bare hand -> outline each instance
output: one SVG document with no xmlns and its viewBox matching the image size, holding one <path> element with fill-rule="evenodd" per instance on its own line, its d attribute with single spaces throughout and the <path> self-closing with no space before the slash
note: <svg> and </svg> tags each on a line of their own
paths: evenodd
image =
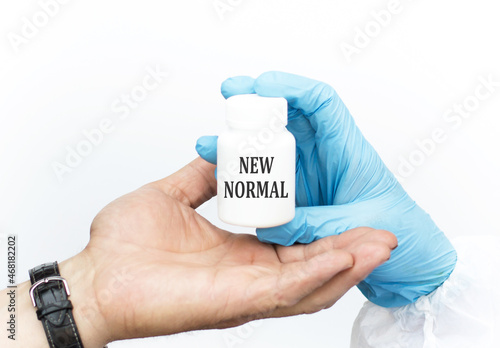
<svg viewBox="0 0 500 348">
<path fill-rule="evenodd" d="M 198 158 L 168 178 L 149 184 L 112 202 L 97 215 L 91 226 L 91 240 L 83 252 L 61 264 L 61 272 L 70 282 L 75 315 L 85 345 L 98 347 L 115 340 L 169 334 L 196 329 L 229 327 L 239 325 L 254 319 L 312 313 L 331 306 L 348 290 L 362 280 L 376 267 L 389 259 L 391 250 L 397 246 L 396 238 L 388 231 L 375 231 L 369 228 L 358 228 L 339 235 L 325 238 L 308 245 L 285 247 L 260 243 L 254 235 L 234 234 L 216 227 L 193 210 L 216 194 L 216 183 L 213 172 L 216 167 Z"/>
</svg>

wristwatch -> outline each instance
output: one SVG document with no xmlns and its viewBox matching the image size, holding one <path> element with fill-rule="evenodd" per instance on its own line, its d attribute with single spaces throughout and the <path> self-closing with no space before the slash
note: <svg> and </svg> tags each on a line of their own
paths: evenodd
<svg viewBox="0 0 500 348">
<path fill-rule="evenodd" d="M 48 340 L 50 348 L 84 348 L 76 326 L 72 311 L 73 307 L 71 301 L 67 298 L 70 296 L 70 292 L 67 281 L 60 274 L 57 262 L 43 264 L 34 268 L 29 271 L 30 279 L 32 285 L 29 292 L 33 304 L 37 309 L 37 317 L 41 321 Z"/>
</svg>

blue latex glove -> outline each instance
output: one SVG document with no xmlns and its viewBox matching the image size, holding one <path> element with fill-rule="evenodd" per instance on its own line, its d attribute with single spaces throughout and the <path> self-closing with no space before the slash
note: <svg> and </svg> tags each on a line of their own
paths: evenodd
<svg viewBox="0 0 500 348">
<path fill-rule="evenodd" d="M 376 152 L 361 134 L 349 112 L 333 88 L 323 83 L 299 76 L 278 72 L 266 72 L 256 79 L 245 77 L 230 78 L 222 84 L 222 94 L 226 98 L 236 94 L 251 93 L 269 97 L 285 97 L 289 105 L 287 129 L 295 135 L 297 147 L 296 186 L 296 217 L 290 222 L 281 226 L 257 230 L 257 237 L 264 242 L 288 245 L 296 243 L 309 243 L 326 236 L 338 234 L 353 228 L 364 226 L 391 231 L 398 238 L 398 246 L 393 252 L 389 261 L 375 269 L 358 287 L 369 300 L 384 307 L 394 307 L 408 304 L 433 291 L 448 278 L 456 263 L 456 252 L 442 231 L 437 227 L 428 214 L 413 201 L 386 167 Z M 216 137 L 203 137 L 198 140 L 196 148 L 201 157 L 212 163 L 216 162 Z"/>
</svg>

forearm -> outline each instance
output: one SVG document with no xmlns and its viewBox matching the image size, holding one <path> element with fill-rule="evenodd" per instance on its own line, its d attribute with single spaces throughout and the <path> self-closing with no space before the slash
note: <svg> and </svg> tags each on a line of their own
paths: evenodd
<svg viewBox="0 0 500 348">
<path fill-rule="evenodd" d="M 70 299 L 74 307 L 73 313 L 83 344 L 85 348 L 103 347 L 107 342 L 105 330 L 100 319 L 100 315 L 98 311 L 91 286 L 93 275 L 87 264 L 85 255 L 82 253 L 59 264 L 61 275 L 67 280 L 71 292 Z M 37 319 L 36 308 L 32 305 L 29 293 L 31 282 L 27 281 L 18 285 L 16 289 L 7 289 L 0 291 L 0 319 L 3 326 L 9 326 L 8 322 L 11 318 L 11 314 L 15 314 L 15 331 L 10 332 L 5 329 L 1 329 L 0 347 L 15 347 L 48 348 L 49 344 L 41 322 Z M 9 294 L 10 290 L 15 290 L 15 307 L 11 305 L 11 298 Z"/>
</svg>

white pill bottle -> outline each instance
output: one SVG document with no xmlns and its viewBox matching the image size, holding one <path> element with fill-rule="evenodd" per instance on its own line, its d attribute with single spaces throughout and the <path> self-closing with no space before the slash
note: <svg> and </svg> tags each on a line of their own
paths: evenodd
<svg viewBox="0 0 500 348">
<path fill-rule="evenodd" d="M 226 102 L 226 121 L 229 129 L 219 136 L 217 148 L 217 185 L 218 214 L 220 219 L 227 223 L 241 226 L 265 228 L 284 224 L 292 220 L 295 214 L 295 170 L 296 166 L 295 137 L 286 129 L 287 119 L 287 101 L 283 98 L 262 97 L 255 94 L 244 94 L 228 98 Z"/>
</svg>

